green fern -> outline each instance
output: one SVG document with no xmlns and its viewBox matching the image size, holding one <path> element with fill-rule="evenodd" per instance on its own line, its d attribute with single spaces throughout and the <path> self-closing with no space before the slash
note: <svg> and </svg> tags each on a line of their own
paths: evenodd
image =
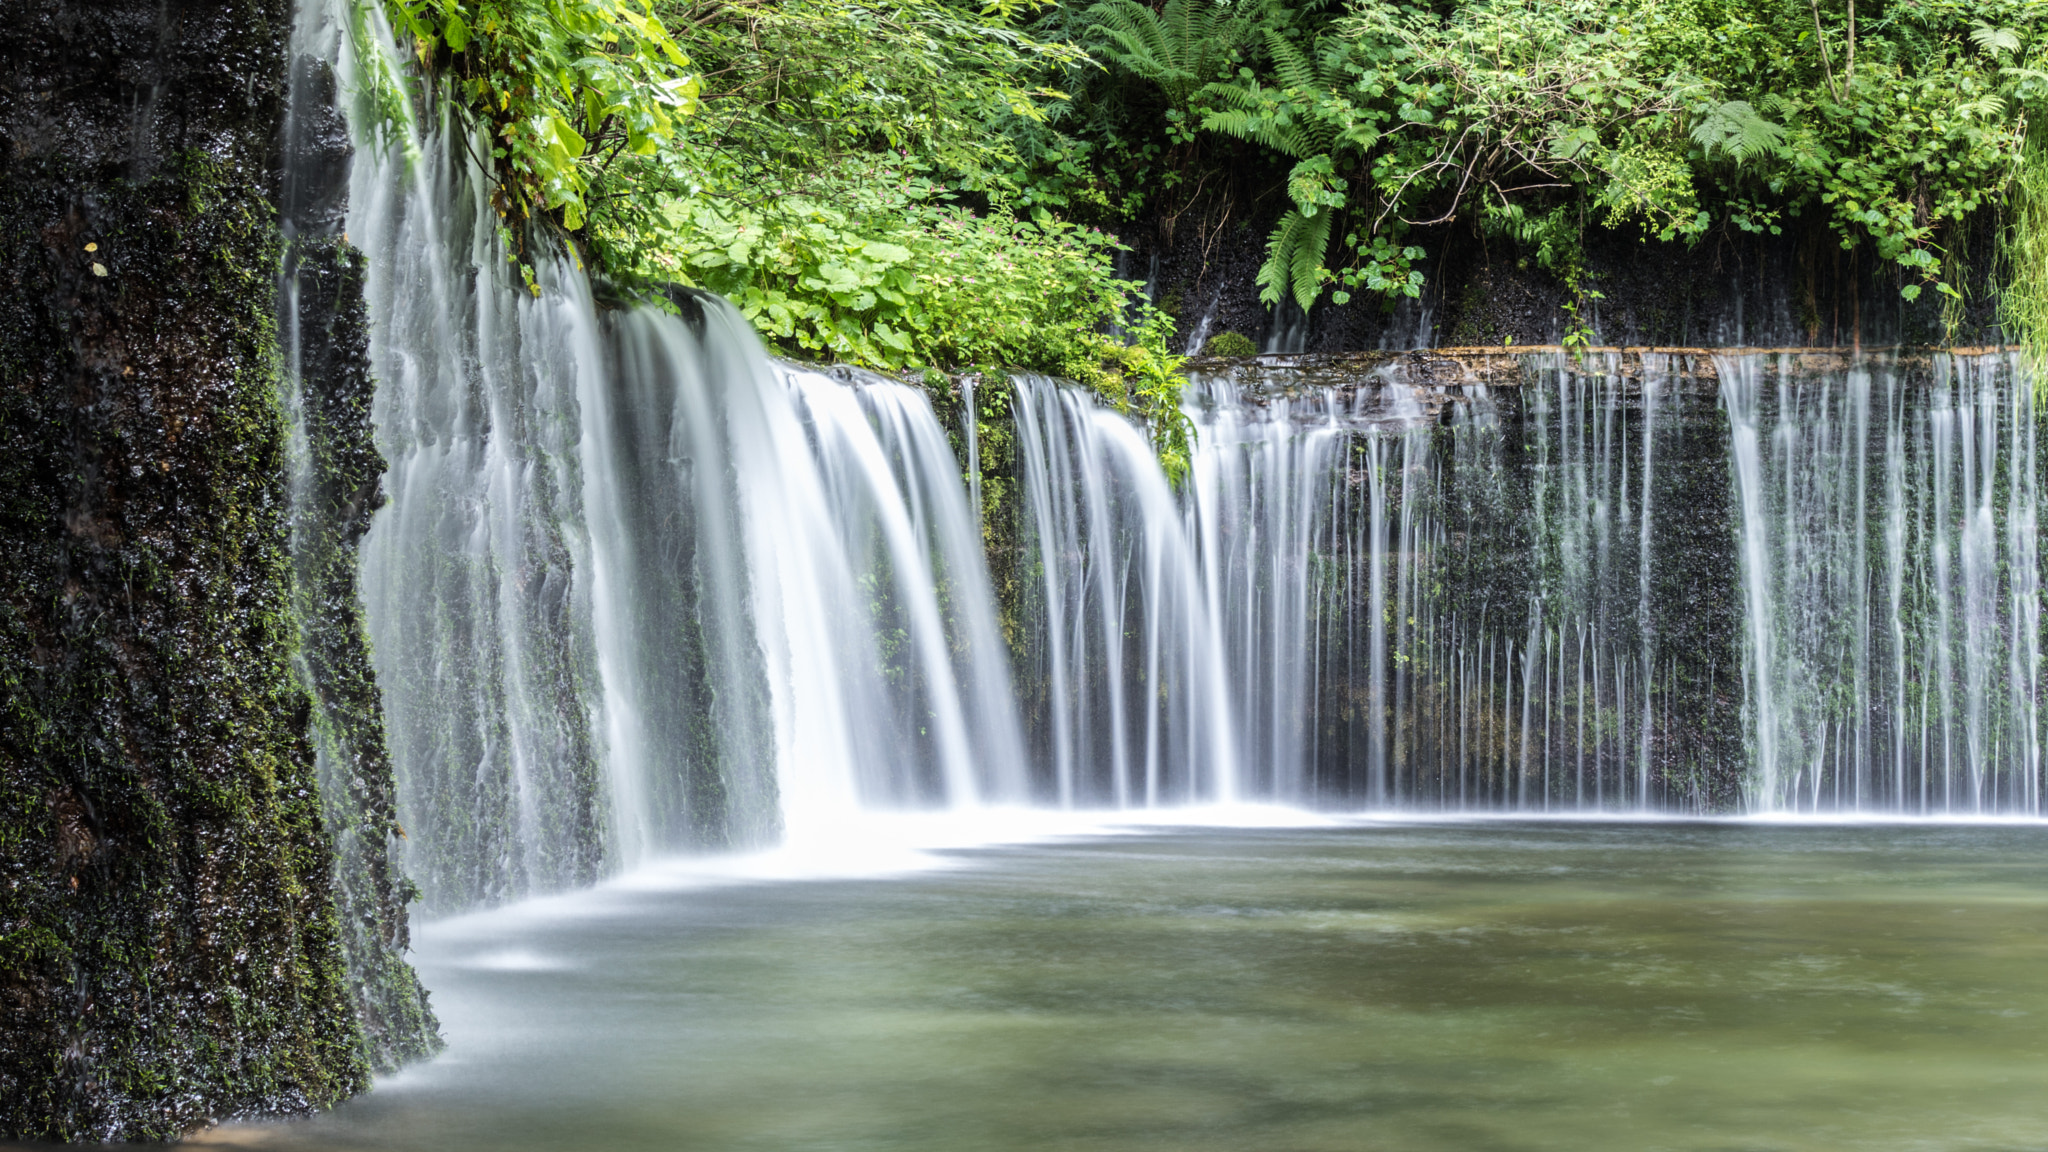
<svg viewBox="0 0 2048 1152">
<path fill-rule="evenodd" d="M 1346 78 L 1344 66 L 1349 47 L 1340 37 L 1325 38 L 1313 59 L 1279 33 L 1267 30 L 1265 39 L 1284 87 L 1275 89 L 1252 82 L 1223 81 L 1207 85 L 1197 95 L 1213 104 L 1204 110 L 1203 127 L 1259 144 L 1301 161 L 1328 151 L 1340 133 L 1337 124 L 1292 108 L 1283 114 L 1278 107 L 1282 100 L 1307 101 L 1320 94 L 1342 89 Z"/>
<path fill-rule="evenodd" d="M 1214 0 L 1168 0 L 1158 12 L 1136 0 L 1103 0 L 1087 9 L 1088 28 L 1098 38 L 1100 55 L 1116 66 L 1157 86 L 1175 107 L 1185 107 L 1196 91 L 1222 71 L 1232 49 L 1242 42 L 1248 30 L 1231 5 Z"/>
<path fill-rule="evenodd" d="M 1284 216 L 1269 240 L 1267 259 L 1256 276 L 1261 302 L 1271 307 L 1290 291 L 1296 303 L 1306 312 L 1320 295 L 1323 277 L 1322 273 L 1334 216 L 1333 211 L 1325 210 L 1310 216 L 1297 209 Z"/>
<path fill-rule="evenodd" d="M 1318 84 L 1319 78 L 1315 65 L 1304 52 L 1277 30 L 1267 29 L 1265 39 L 1276 71 L 1285 87 L 1303 91 L 1313 90 Z"/>
<path fill-rule="evenodd" d="M 1282 88 L 1268 88 L 1256 83 L 1219 82 L 1206 86 L 1199 95 L 1211 105 L 1204 112 L 1203 127 L 1255 143 L 1297 160 L 1286 188 L 1297 206 L 1283 217 L 1268 240 L 1268 257 L 1256 277 L 1263 303 L 1272 306 L 1289 293 L 1305 312 L 1317 301 L 1326 280 L 1325 261 L 1336 215 L 1345 206 L 1344 181 L 1335 177 L 1332 152 L 1345 128 L 1317 110 L 1329 107 L 1317 102 L 1345 86 L 1349 45 L 1339 37 L 1326 37 L 1311 55 L 1277 32 L 1266 31 L 1267 45 Z"/>
<path fill-rule="evenodd" d="M 2015 53 L 2021 49 L 2023 42 L 2018 32 L 2010 28 L 1997 27 L 1980 20 L 1971 30 L 1969 34 L 1971 41 L 1987 54 L 1995 58 L 2001 58 L 2007 53 Z"/>
<path fill-rule="evenodd" d="M 1735 100 L 1722 103 L 1712 108 L 1691 133 L 1692 139 L 1710 155 L 1717 151 L 1723 152 L 1739 165 L 1750 158 L 1775 154 L 1785 144 L 1786 132 L 1783 127 L 1767 119 L 1746 101 Z"/>
</svg>

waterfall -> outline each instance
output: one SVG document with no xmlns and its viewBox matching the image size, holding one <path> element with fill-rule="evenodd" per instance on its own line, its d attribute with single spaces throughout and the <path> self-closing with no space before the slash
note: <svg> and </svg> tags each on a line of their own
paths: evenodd
<svg viewBox="0 0 2048 1152">
<path fill-rule="evenodd" d="M 925 394 L 902 383 L 851 373 L 828 375 L 770 361 L 745 322 L 718 299 L 679 295 L 671 308 L 600 309 L 575 252 L 533 233 L 522 252 L 489 205 L 479 142 L 464 139 L 439 101 L 423 122 L 383 114 L 371 81 L 397 59 L 376 12 L 341 2 L 305 13 L 300 44 L 333 66 L 354 106 L 348 239 L 367 254 L 374 424 L 389 498 L 361 547 L 363 595 L 409 846 L 408 866 L 432 907 L 450 909 L 578 884 L 668 851 L 758 845 L 824 835 L 868 806 L 957 806 L 1025 800 L 1030 787 L 1008 664 L 961 472 Z"/>
<path fill-rule="evenodd" d="M 457 136 L 443 108 L 438 123 L 378 123 L 369 111 L 351 116 L 357 135 L 347 235 L 367 255 L 371 366 L 379 385 L 371 419 L 386 462 L 389 505 L 378 514 L 361 548 L 363 597 L 409 841 L 408 867 L 432 906 L 454 906 L 590 881 L 600 874 L 610 815 L 601 801 L 606 759 L 591 717 L 597 662 L 591 585 L 577 577 L 591 564 L 578 448 L 583 438 L 579 401 L 604 389 L 602 339 L 587 283 L 564 252 L 535 252 L 540 294 L 525 292 L 515 275 L 470 142 Z M 358 93 L 363 82 L 346 32 L 335 36 L 344 87 Z"/>
<path fill-rule="evenodd" d="M 375 430 L 389 498 L 361 547 L 361 586 L 413 873 L 437 910 L 572 886 L 668 852 L 824 839 L 873 810 L 1015 805 L 1114 808 L 1241 802 L 1462 811 L 1866 810 L 1937 813 L 2042 811 L 2038 418 L 2018 362 L 2000 355 L 1807 361 L 1752 355 L 1418 353 L 1234 367 L 1189 381 L 1196 453 L 1184 485 L 1168 483 L 1143 428 L 1085 390 L 1040 377 L 962 382 L 962 466 L 925 390 L 870 374 L 778 364 L 724 301 L 678 290 L 663 305 L 601 306 L 573 248 L 500 227 L 485 170 L 440 101 L 394 117 L 371 83 L 398 59 L 374 11 L 336 0 L 306 14 L 300 42 L 341 78 L 355 144 L 346 232 L 366 255 Z M 982 440 L 1006 408 L 1012 435 Z"/>
<path fill-rule="evenodd" d="M 631 859 L 654 847 L 718 842 L 703 820 L 720 812 L 756 812 L 754 843 L 769 838 L 776 810 L 794 835 L 827 827 L 865 805 L 925 806 L 1022 799 L 1024 763 L 994 609 L 958 467 L 924 394 L 900 383 L 854 375 L 838 379 L 769 362 L 742 319 L 717 300 L 695 300 L 690 324 L 645 308 L 621 314 L 610 335 L 620 353 L 611 394 L 587 398 L 583 446 L 605 719 L 622 848 Z M 696 791 L 665 792 L 694 776 L 690 764 L 661 762 L 694 742 L 698 764 L 728 763 L 725 771 L 696 770 Z M 672 615 L 649 617 L 667 599 Z M 663 829 L 659 820 L 701 822 Z"/>
<path fill-rule="evenodd" d="M 1510 388 L 1480 383 L 1416 384 L 1386 366 L 1334 384 L 1285 366 L 1195 378 L 1190 411 L 1200 436 L 1188 504 L 1226 653 L 1230 699 L 1251 794 L 1284 801 L 1479 809 L 1650 809 L 1698 802 L 1673 792 L 1673 761 L 1691 755 L 1669 736 L 1675 660 L 1660 654 L 1652 590 L 1679 564 L 1671 529 L 1653 511 L 1692 479 L 1685 439 L 1714 416 L 1710 395 L 1676 387 L 1685 366 L 1667 357 L 1567 359 L 1553 354 L 1524 356 Z"/>
<path fill-rule="evenodd" d="M 1732 429 L 1746 619 L 1744 681 L 1754 744 L 1753 807 L 1771 810 L 1845 809 L 1927 813 L 2042 812 L 2040 471 L 2031 388 L 2014 355 L 1935 356 L 1924 379 L 1883 356 L 1866 357 L 1840 373 L 1805 374 L 1790 355 L 1716 357 Z"/>
<path fill-rule="evenodd" d="M 2038 418 L 2017 360 L 2002 354 L 1851 358 L 1525 353 L 1488 384 L 1459 366 L 1449 380 L 1414 383 L 1402 363 L 1366 358 L 1355 368 L 1241 367 L 1192 381 L 1190 412 L 1200 436 L 1186 502 L 1220 641 L 1245 795 L 1291 802 L 1454 809 L 1612 811 L 1748 809 L 1965 814 L 2043 811 Z"/>
<path fill-rule="evenodd" d="M 1387 770 L 1389 553 L 1414 556 L 1427 522 L 1410 479 L 1428 470 L 1430 444 L 1412 388 L 1397 384 L 1246 387 L 1237 372 L 1192 379 L 1189 411 L 1198 435 L 1186 516 L 1200 545 L 1201 576 L 1221 632 L 1239 762 L 1247 766 L 1247 790 L 1263 798 L 1303 803 L 1338 797 L 1381 804 L 1392 799 Z M 1372 749 L 1364 774 L 1350 750 Z M 1392 596 L 1413 593 L 1410 583 L 1397 580 Z M 1402 493 L 1391 510 L 1385 494 L 1390 486 Z"/>
<path fill-rule="evenodd" d="M 1302 397 L 1278 396 L 1266 408 L 1248 407 L 1229 378 L 1196 382 L 1197 445 L 1190 510 L 1200 548 L 1200 573 L 1221 630 L 1231 712 L 1237 719 L 1236 759 L 1247 771 L 1246 787 L 1262 796 L 1299 802 L 1313 798 L 1308 768 L 1315 735 L 1312 712 L 1300 705 L 1311 698 L 1318 661 L 1324 573 L 1310 558 L 1331 545 L 1333 482 L 1351 440 L 1337 416 L 1342 403 L 1330 389 Z"/>
<path fill-rule="evenodd" d="M 1202 581 L 1198 555 L 1172 492 L 1141 430 L 1085 393 L 1038 376 L 1017 379 L 1013 403 L 1026 509 L 1027 638 L 1023 708 L 1049 771 L 1037 794 L 1061 807 L 1233 801 L 1243 794 L 1243 769 L 1232 727 L 1213 589 Z"/>
<path fill-rule="evenodd" d="M 1664 355 L 1643 354 L 1635 373 L 1626 373 L 1615 354 L 1588 356 L 1574 363 L 1560 354 L 1531 356 L 1528 410 L 1536 453 L 1533 508 L 1540 595 L 1523 646 L 1529 699 L 1538 667 L 1557 670 L 1543 699 L 1529 709 L 1532 729 L 1539 715 L 1571 740 L 1548 740 L 1526 756 L 1546 803 L 1645 810 L 1664 805 L 1651 761 L 1658 732 L 1658 692 L 1669 692 L 1668 676 L 1661 676 L 1657 629 L 1664 615 L 1653 608 L 1662 526 L 1656 515 L 1667 477 L 1657 466 L 1680 449 L 1671 441 L 1685 430 L 1683 365 Z"/>
</svg>

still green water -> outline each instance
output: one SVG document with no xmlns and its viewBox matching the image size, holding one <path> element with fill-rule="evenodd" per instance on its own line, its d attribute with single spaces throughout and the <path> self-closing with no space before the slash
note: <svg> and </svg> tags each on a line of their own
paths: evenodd
<svg viewBox="0 0 2048 1152">
<path fill-rule="evenodd" d="M 224 1129 L 211 1139 L 283 1149 L 695 1150 L 1416 1150 L 2048 1149 L 2048 826 L 1831 826 L 1483 821 L 1279 830 L 1178 830 L 954 853 L 950 869 L 888 878 L 606 892 L 429 928 L 417 956 L 451 1041 L 447 1055 L 323 1119 L 288 1126 Z"/>
</svg>

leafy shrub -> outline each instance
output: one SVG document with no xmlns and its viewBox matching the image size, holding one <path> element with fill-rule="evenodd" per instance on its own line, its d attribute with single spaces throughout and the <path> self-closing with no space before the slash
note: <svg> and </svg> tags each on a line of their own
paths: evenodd
<svg viewBox="0 0 2048 1152">
<path fill-rule="evenodd" d="M 837 360 L 893 371 L 998 366 L 1043 371 L 1089 384 L 1119 409 L 1151 418 L 1162 453 L 1186 456 L 1185 430 L 1179 410 L 1180 360 L 1168 350 L 1172 322 L 1144 303 L 1140 286 L 1114 277 L 1115 238 L 1041 215 L 1031 221 L 1003 214 L 978 215 L 948 200 L 926 180 L 886 171 L 841 187 L 842 196 L 818 200 L 793 196 L 756 206 L 737 206 L 707 198 L 669 200 L 666 217 L 639 248 L 642 275 L 701 286 L 728 297 L 769 342 L 797 356 Z M 1106 334 L 1114 326 L 1130 327 L 1129 341 Z"/>
<path fill-rule="evenodd" d="M 1364 0 L 1337 14 L 1310 0 L 1226 2 L 1192 26 L 1200 52 L 1174 39 L 1181 26 L 1114 0 L 1088 10 L 1122 88 L 1150 88 L 1169 119 L 1185 107 L 1208 138 L 1243 141 L 1292 165 L 1280 187 L 1289 207 L 1273 230 L 1258 281 L 1268 304 L 1288 295 L 1306 309 L 1327 291 L 1340 303 L 1359 290 L 1390 299 L 1420 293 L 1416 231 L 1462 220 L 1515 243 L 1583 296 L 1581 237 L 1588 226 L 1629 227 L 1664 239 L 1697 240 L 1715 227 L 1776 234 L 1794 216 L 1822 220 L 1846 248 L 1867 245 L 1903 271 L 1909 300 L 1930 286 L 1953 296 L 1953 251 L 1966 219 L 2001 198 L 2019 169 L 2027 120 L 2048 111 L 2048 38 L 2036 34 L 2048 7 L 2039 0 L 1913 0 L 1885 5 L 1858 24 L 1854 4 L 1783 0 L 1470 0 L 1424 6 Z M 1205 85 L 1190 90 L 1188 60 L 1211 69 Z M 1184 129 L 1172 122 L 1158 133 L 1171 141 Z"/>
<path fill-rule="evenodd" d="M 394 29 L 406 32 L 422 66 L 432 69 L 486 133 L 499 179 L 497 203 L 510 216 L 552 210 L 571 233 L 584 226 L 594 183 L 621 157 L 651 157 L 674 141 L 680 121 L 696 112 L 699 81 L 686 56 L 644 0 L 384 0 L 384 11 Z"/>
</svg>

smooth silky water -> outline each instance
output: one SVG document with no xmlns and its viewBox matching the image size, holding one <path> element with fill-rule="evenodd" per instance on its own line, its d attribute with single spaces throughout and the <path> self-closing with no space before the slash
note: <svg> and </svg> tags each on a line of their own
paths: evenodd
<svg viewBox="0 0 2048 1152">
<path fill-rule="evenodd" d="M 2024 1149 L 2048 1147 L 2048 830 L 2038 825 L 1529 821 L 1497 820 L 1235 829 L 1155 829 L 936 854 L 928 871 L 866 879 L 735 882 L 680 866 L 584 893 L 426 926 L 416 955 L 450 1040 L 447 1054 L 323 1119 L 279 1128 L 226 1128 L 211 1139 L 275 1149 L 1457 1149 Z"/>
</svg>

